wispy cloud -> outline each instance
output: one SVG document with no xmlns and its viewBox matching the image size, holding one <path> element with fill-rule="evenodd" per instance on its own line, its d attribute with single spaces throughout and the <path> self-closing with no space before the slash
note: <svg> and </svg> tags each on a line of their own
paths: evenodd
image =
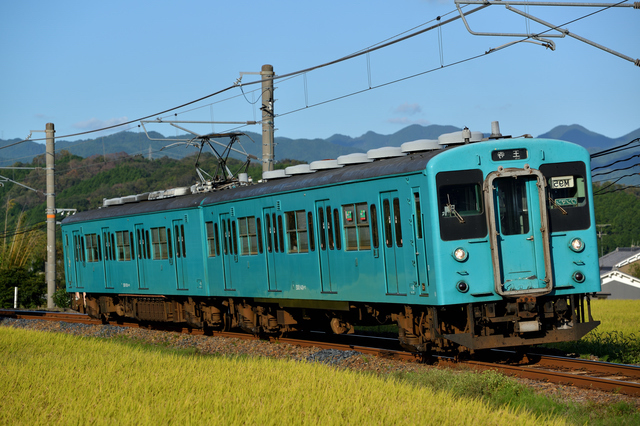
<svg viewBox="0 0 640 426">
<path fill-rule="evenodd" d="M 394 113 L 400 114 L 413 115 L 418 114 L 422 112 L 421 106 L 419 104 L 415 103 L 411 104 L 407 103 L 404 103 L 396 108 L 395 107 Z"/>
<path fill-rule="evenodd" d="M 415 124 L 423 125 L 427 125 L 431 124 L 428 120 L 419 117 L 422 115 L 422 110 L 421 106 L 417 103 L 404 103 L 393 109 L 393 113 L 396 115 L 400 115 L 400 117 L 393 117 L 387 120 L 388 123 L 395 124 L 403 125 L 405 126 Z"/>
<path fill-rule="evenodd" d="M 124 123 L 129 121 L 128 117 L 121 117 L 119 118 L 113 118 L 105 120 L 101 120 L 96 118 L 92 118 L 87 120 L 78 122 L 73 124 L 74 128 L 84 131 L 90 130 L 94 130 L 112 126 Z"/>
</svg>

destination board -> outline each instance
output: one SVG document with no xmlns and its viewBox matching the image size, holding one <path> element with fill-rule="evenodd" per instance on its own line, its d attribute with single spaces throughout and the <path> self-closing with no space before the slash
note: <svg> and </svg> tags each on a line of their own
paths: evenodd
<svg viewBox="0 0 640 426">
<path fill-rule="evenodd" d="M 491 157 L 493 161 L 508 161 L 523 160 L 528 158 L 528 154 L 527 149 L 523 148 L 514 149 L 496 150 L 492 151 Z"/>
</svg>

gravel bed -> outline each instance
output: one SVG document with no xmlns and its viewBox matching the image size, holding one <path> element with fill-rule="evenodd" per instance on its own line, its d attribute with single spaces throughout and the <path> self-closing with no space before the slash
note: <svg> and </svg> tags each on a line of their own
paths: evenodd
<svg viewBox="0 0 640 426">
<path fill-rule="evenodd" d="M 333 367 L 384 375 L 401 372 L 422 372 L 435 367 L 423 364 L 386 359 L 363 354 L 352 350 L 346 351 L 295 346 L 285 343 L 271 343 L 267 341 L 184 334 L 180 333 L 107 325 L 90 325 L 52 321 L 16 319 L 0 317 L 0 326 L 52 332 L 60 332 L 80 336 L 104 338 L 122 337 L 143 343 L 186 349 L 195 349 L 197 353 L 227 356 L 269 357 L 275 359 L 282 359 L 322 363 Z M 640 399 L 615 393 L 584 389 L 545 382 L 517 378 L 518 381 L 535 390 L 561 402 L 569 401 L 590 404 L 610 404 L 623 401 L 633 404 L 640 409 Z"/>
</svg>

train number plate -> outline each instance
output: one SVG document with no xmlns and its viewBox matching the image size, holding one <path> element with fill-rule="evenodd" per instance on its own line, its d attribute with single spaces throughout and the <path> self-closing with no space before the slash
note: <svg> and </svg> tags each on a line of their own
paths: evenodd
<svg viewBox="0 0 640 426">
<path fill-rule="evenodd" d="M 557 177 L 554 177 L 550 178 L 550 185 L 552 189 L 571 188 L 575 187 L 574 186 L 574 180 L 573 176 L 561 176 Z"/>
</svg>

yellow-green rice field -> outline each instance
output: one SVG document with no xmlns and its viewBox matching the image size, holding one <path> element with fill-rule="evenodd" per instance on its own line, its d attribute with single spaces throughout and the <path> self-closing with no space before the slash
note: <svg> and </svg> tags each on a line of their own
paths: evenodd
<svg viewBox="0 0 640 426">
<path fill-rule="evenodd" d="M 257 358 L 227 358 L 211 356 L 187 355 L 160 349 L 152 350 L 113 341 L 2 327 L 0 333 L 0 424 L 155 424 L 254 424 L 258 425 L 289 424 L 422 424 L 455 425 L 463 424 L 520 425 L 561 424 L 562 420 L 543 418 L 507 408 L 492 409 L 477 399 L 454 398 L 451 394 L 417 387 L 391 379 L 334 369 L 318 364 Z"/>
</svg>

